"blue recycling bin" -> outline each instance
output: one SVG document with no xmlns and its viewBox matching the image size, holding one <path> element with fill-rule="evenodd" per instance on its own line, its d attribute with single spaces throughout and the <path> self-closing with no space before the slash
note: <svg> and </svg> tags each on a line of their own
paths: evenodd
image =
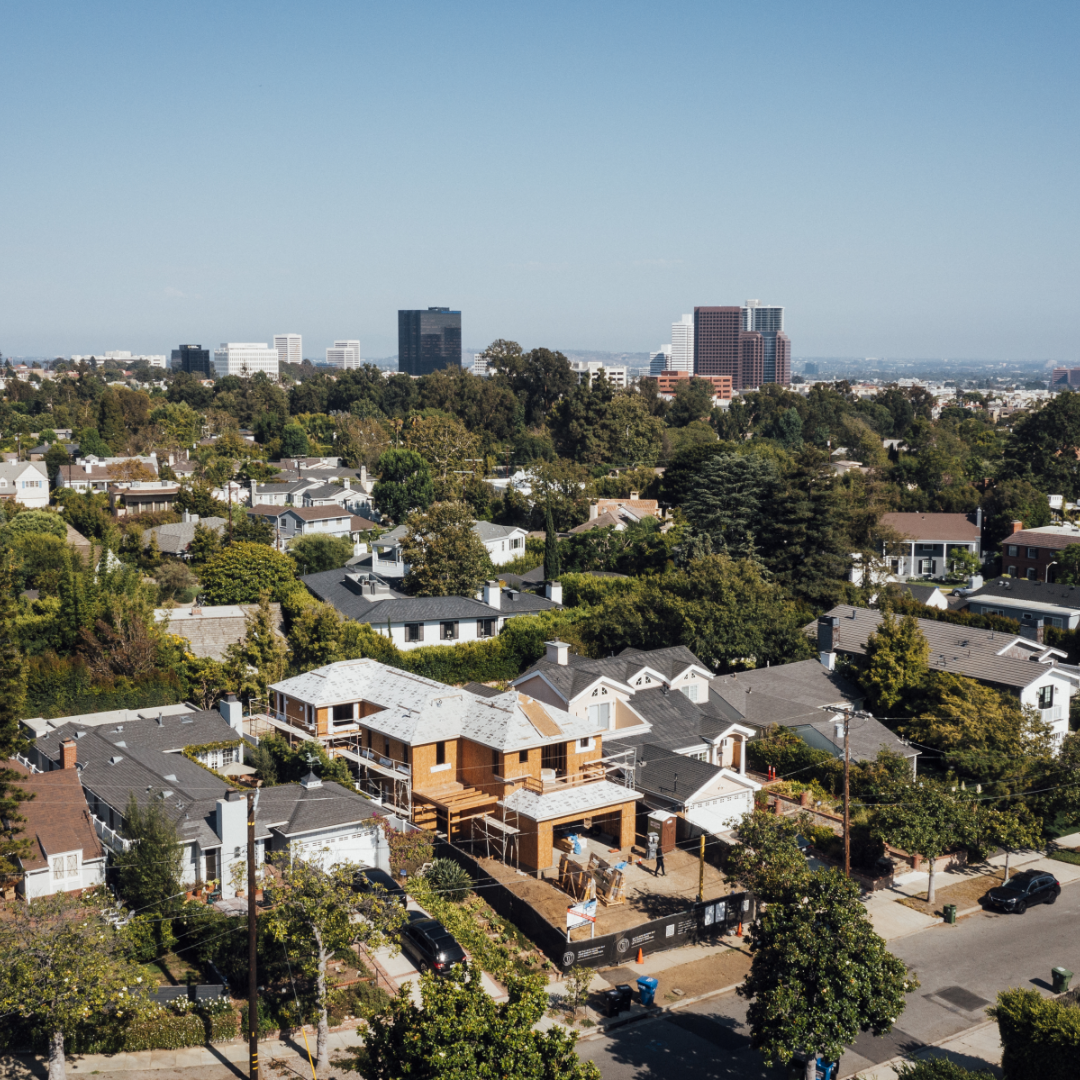
<svg viewBox="0 0 1080 1080">
<path fill-rule="evenodd" d="M 639 991 L 640 1002 L 644 1006 L 649 1006 L 654 1003 L 655 995 L 658 984 L 658 980 L 653 977 L 643 976 L 636 980 Z"/>
</svg>

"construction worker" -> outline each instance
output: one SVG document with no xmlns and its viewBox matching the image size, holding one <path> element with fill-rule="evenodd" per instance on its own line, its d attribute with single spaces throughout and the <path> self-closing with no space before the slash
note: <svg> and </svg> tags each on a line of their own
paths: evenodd
<svg viewBox="0 0 1080 1080">
<path fill-rule="evenodd" d="M 653 876 L 666 876 L 666 871 L 664 859 L 664 854 L 661 848 L 657 847 L 656 864 L 656 868 Z"/>
</svg>

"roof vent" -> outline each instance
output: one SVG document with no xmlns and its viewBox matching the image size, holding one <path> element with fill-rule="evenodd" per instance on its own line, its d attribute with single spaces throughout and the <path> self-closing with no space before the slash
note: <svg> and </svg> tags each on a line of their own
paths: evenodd
<svg viewBox="0 0 1080 1080">
<path fill-rule="evenodd" d="M 110 765 L 114 765 L 122 761 L 123 757 L 119 755 L 113 755 L 109 760 Z"/>
<path fill-rule="evenodd" d="M 167 781 L 172 782 L 176 782 L 177 778 L 175 774 L 168 774 L 163 778 Z"/>
</svg>

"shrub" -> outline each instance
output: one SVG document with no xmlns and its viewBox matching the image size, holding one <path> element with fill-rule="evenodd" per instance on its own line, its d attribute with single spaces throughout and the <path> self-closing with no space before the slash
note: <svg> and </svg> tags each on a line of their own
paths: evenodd
<svg viewBox="0 0 1080 1080">
<path fill-rule="evenodd" d="M 424 830 L 409 832 L 400 832 L 392 828 L 387 820 L 381 817 L 377 819 L 387 839 L 390 850 L 391 869 L 396 876 L 402 869 L 411 874 L 424 864 L 432 861 L 434 848 L 434 833 Z"/>
<path fill-rule="evenodd" d="M 1002 1067 L 1009 1080 L 1043 1080 L 1047 1078 L 1074 1075 L 1077 1057 L 1080 1053 L 1080 1007 L 1041 997 L 1037 991 L 1015 988 L 998 993 L 997 1005 L 988 1010 L 991 1017 L 997 1020 L 1003 1048 Z"/>
<path fill-rule="evenodd" d="M 471 877 L 463 867 L 452 859 L 438 858 L 433 861 L 425 876 L 429 886 L 446 899 L 453 901 L 461 901 L 470 893 L 473 883 Z"/>
<path fill-rule="evenodd" d="M 1059 861 L 1076 865 L 1080 865 L 1080 852 L 1065 849 L 1052 852 L 1049 858 Z"/>
</svg>

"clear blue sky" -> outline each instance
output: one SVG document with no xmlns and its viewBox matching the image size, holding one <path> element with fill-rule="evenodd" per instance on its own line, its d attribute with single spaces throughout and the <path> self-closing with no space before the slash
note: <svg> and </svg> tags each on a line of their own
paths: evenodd
<svg viewBox="0 0 1080 1080">
<path fill-rule="evenodd" d="M 17 355 L 132 349 L 163 353 L 183 341 L 266 340 L 276 332 L 300 332 L 313 359 L 336 337 L 359 337 L 365 357 L 395 353 L 397 308 L 448 305 L 462 310 L 466 346 L 508 336 L 527 346 L 644 351 L 668 341 L 671 321 L 697 304 L 739 303 L 750 297 L 785 305 L 795 355 L 1053 358 L 1079 362 L 1078 3 L 933 2 L 547 3 L 215 3 L 16 3 L 0 6 L 0 351 Z"/>
</svg>

